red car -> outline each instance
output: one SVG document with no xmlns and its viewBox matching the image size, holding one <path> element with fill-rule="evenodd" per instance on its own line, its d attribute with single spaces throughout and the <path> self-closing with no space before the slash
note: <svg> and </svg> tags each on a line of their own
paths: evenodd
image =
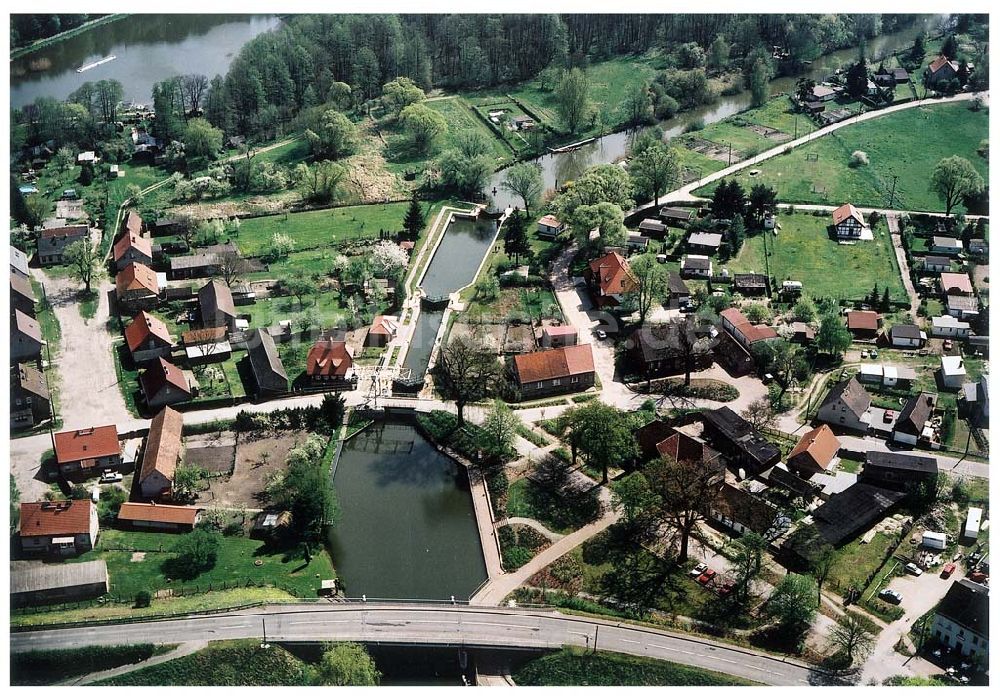
<svg viewBox="0 0 1000 697">
<path fill-rule="evenodd" d="M 942 569 L 941 574 L 941 578 L 949 578 L 956 569 L 956 565 L 953 563 L 946 563 Z"/>
<path fill-rule="evenodd" d="M 702 585 L 707 585 L 717 574 L 717 572 L 711 569 L 707 569 L 698 577 L 697 582 Z"/>
<path fill-rule="evenodd" d="M 717 590 L 718 595 L 721 597 L 725 597 L 731 594 L 735 588 L 735 582 L 731 581 L 725 581 Z"/>
</svg>

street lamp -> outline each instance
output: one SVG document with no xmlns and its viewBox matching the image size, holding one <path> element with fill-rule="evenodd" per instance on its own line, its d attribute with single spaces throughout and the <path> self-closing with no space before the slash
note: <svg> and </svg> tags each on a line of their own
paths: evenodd
<svg viewBox="0 0 1000 697">
<path fill-rule="evenodd" d="M 260 643 L 260 648 L 265 649 L 271 648 L 266 638 L 266 621 L 264 617 L 261 618 L 262 624 L 263 640 L 261 644 Z"/>
</svg>

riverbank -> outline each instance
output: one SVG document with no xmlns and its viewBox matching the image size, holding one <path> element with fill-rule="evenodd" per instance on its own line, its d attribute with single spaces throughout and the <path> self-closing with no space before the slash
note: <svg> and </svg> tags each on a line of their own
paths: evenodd
<svg viewBox="0 0 1000 697">
<path fill-rule="evenodd" d="M 10 61 L 24 57 L 36 51 L 76 36 L 97 27 L 130 17 L 129 13 L 115 13 L 92 20 L 72 29 L 65 31 L 44 39 L 40 39 L 29 45 L 10 51 Z"/>
</svg>

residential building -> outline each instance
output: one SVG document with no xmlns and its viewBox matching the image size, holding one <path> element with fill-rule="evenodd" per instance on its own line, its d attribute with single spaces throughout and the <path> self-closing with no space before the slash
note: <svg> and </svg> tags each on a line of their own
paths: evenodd
<svg viewBox="0 0 1000 697">
<path fill-rule="evenodd" d="M 213 328 L 224 327 L 231 332 L 236 330 L 236 323 L 237 315 L 232 294 L 228 286 L 221 279 L 213 279 L 198 291 L 198 299 L 201 312 L 201 318 L 202 326 L 206 328 Z"/>
<path fill-rule="evenodd" d="M 149 409 L 154 410 L 164 406 L 190 401 L 197 393 L 193 383 L 193 376 L 189 378 L 187 374 L 179 368 L 161 357 L 155 360 L 139 377 L 139 383 Z"/>
<path fill-rule="evenodd" d="M 846 429 L 867 432 L 869 428 L 871 416 L 870 410 L 871 398 L 856 376 L 835 385 L 829 392 L 818 410 L 816 420 L 825 423 Z"/>
<path fill-rule="evenodd" d="M 736 308 L 728 308 L 720 313 L 723 328 L 727 330 L 740 345 L 749 352 L 754 343 L 778 338 L 777 331 L 765 325 L 754 325 Z"/>
<path fill-rule="evenodd" d="M 42 351 L 45 344 L 39 323 L 33 318 L 18 310 L 14 310 L 11 326 L 10 345 L 10 359 L 16 361 L 32 360 L 41 361 Z"/>
<path fill-rule="evenodd" d="M 646 378 L 684 373 L 687 366 L 687 354 L 681 335 L 684 329 L 675 322 L 647 324 L 635 331 L 628 341 L 629 359 L 634 370 Z M 691 353 L 691 370 L 696 371 L 708 368 L 712 365 L 711 340 L 707 337 L 696 337 L 694 349 Z"/>
<path fill-rule="evenodd" d="M 947 296 L 961 295 L 962 296 L 969 296 L 973 295 L 973 287 L 970 279 L 967 274 L 959 273 L 940 273 L 940 285 L 942 293 Z"/>
<path fill-rule="evenodd" d="M 950 256 L 960 254 L 963 250 L 963 246 L 961 240 L 955 238 L 943 236 L 933 236 L 928 250 L 935 255 L 946 255 Z"/>
<path fill-rule="evenodd" d="M 566 229 L 566 225 L 553 215 L 545 215 L 537 221 L 537 232 L 538 236 L 544 239 L 554 239 Z"/>
<path fill-rule="evenodd" d="M 649 244 L 649 238 L 641 235 L 642 234 L 629 233 L 627 236 L 627 241 L 626 246 L 629 253 L 643 253 L 647 251 Z"/>
<path fill-rule="evenodd" d="M 306 375 L 315 384 L 342 383 L 350 380 L 354 377 L 353 360 L 345 341 L 326 338 L 317 341 L 310 350 L 307 356 Z"/>
<path fill-rule="evenodd" d="M 824 542 L 835 546 L 839 546 L 851 540 L 883 518 L 906 497 L 906 493 L 858 482 L 838 493 L 833 494 L 827 501 L 813 511 L 814 525 L 820 539 L 813 539 L 809 545 L 811 551 Z"/>
<path fill-rule="evenodd" d="M 946 307 L 949 315 L 962 320 L 978 316 L 980 307 L 977 298 L 973 296 L 949 295 L 946 300 Z"/>
<path fill-rule="evenodd" d="M 654 218 L 648 218 L 641 221 L 638 227 L 639 234 L 647 237 L 651 237 L 655 239 L 662 239 L 666 236 L 667 225 Z"/>
<path fill-rule="evenodd" d="M 189 532 L 196 526 L 200 519 L 201 509 L 191 506 L 170 505 L 153 502 L 146 503 L 138 502 L 126 502 L 121 505 L 117 518 L 120 523 L 124 523 L 135 529 L 168 532 Z"/>
<path fill-rule="evenodd" d="M 54 439 L 54 447 L 56 462 L 61 474 L 70 475 L 81 473 L 91 476 L 99 474 L 104 470 L 118 470 L 122 462 L 122 453 L 115 424 L 96 427 L 65 431 L 55 434 Z"/>
<path fill-rule="evenodd" d="M 591 262 L 583 275 L 589 286 L 598 306 L 617 306 L 623 301 L 625 294 L 635 289 L 639 285 L 626 259 L 620 254 L 616 252 L 611 252 Z"/>
<path fill-rule="evenodd" d="M 203 248 L 197 253 L 184 256 L 175 256 L 170 258 L 170 278 L 175 279 L 204 278 L 220 274 L 225 264 L 232 264 L 242 258 L 238 249 L 234 243 L 227 242 L 222 244 L 212 245 Z"/>
<path fill-rule="evenodd" d="M 92 549 L 96 543 L 99 535 L 99 525 L 96 505 L 89 498 L 78 500 L 30 502 L 20 504 L 20 529 L 18 534 L 22 551 L 26 554 L 69 556 L 79 555 Z"/>
<path fill-rule="evenodd" d="M 557 348 L 576 345 L 578 344 L 578 332 L 576 328 L 570 325 L 547 325 L 542 328 L 540 342 L 541 347 L 546 348 Z"/>
<path fill-rule="evenodd" d="M 88 225 L 75 225 L 69 226 L 61 225 L 54 227 L 46 228 L 38 232 L 37 245 L 38 262 L 42 266 L 49 266 L 64 263 L 64 255 L 66 248 L 77 241 L 90 239 L 90 231 Z"/>
<path fill-rule="evenodd" d="M 766 275 L 754 273 L 748 273 L 746 274 L 735 274 L 733 277 L 733 289 L 743 295 L 748 296 L 764 295 L 770 293 L 769 281 Z"/>
<path fill-rule="evenodd" d="M 834 462 L 841 445 L 828 425 L 823 424 L 804 434 L 789 454 L 787 458 L 787 467 L 791 471 L 804 476 L 829 469 Z"/>
<path fill-rule="evenodd" d="M 945 315 L 932 318 L 931 336 L 938 337 L 961 339 L 967 338 L 971 332 L 971 326 L 969 322 L 962 321 L 951 315 Z"/>
<path fill-rule="evenodd" d="M 694 253 L 708 255 L 710 256 L 718 253 L 722 240 L 722 235 L 718 233 L 700 232 L 693 232 L 688 235 L 687 244 L 688 251 Z"/>
<path fill-rule="evenodd" d="M 924 257 L 923 264 L 923 269 L 928 272 L 932 272 L 937 273 L 950 271 L 951 265 L 951 261 L 948 257 L 932 255 L 928 255 Z"/>
<path fill-rule="evenodd" d="M 938 474 L 938 464 L 936 459 L 932 457 L 909 455 L 895 452 L 881 451 L 868 451 L 866 455 L 865 463 L 859 477 L 860 482 L 897 491 L 906 491 L 920 484 L 925 484 L 932 487 L 936 485 Z"/>
<path fill-rule="evenodd" d="M 31 318 L 35 318 L 35 308 L 36 298 L 29 278 L 18 273 L 11 273 L 10 278 L 10 303 L 11 313 L 18 311 Z"/>
<path fill-rule="evenodd" d="M 11 369 L 10 414 L 10 429 L 17 429 L 31 428 L 50 418 L 51 414 L 50 393 L 43 373 L 31 363 L 15 363 Z"/>
<path fill-rule="evenodd" d="M 141 310 L 133 319 L 124 332 L 126 342 L 134 362 L 140 364 L 162 357 L 169 357 L 174 346 L 174 340 L 164 322 L 157 317 Z"/>
<path fill-rule="evenodd" d="M 47 564 L 30 561 L 11 561 L 10 583 L 11 607 L 28 607 L 50 604 L 74 602 L 96 598 L 105 595 L 109 590 L 107 567 L 104 559 L 70 564 Z"/>
<path fill-rule="evenodd" d="M 877 338 L 881 320 L 877 312 L 871 311 L 855 311 L 846 312 L 847 324 L 847 328 L 855 340 L 873 340 Z"/>
<path fill-rule="evenodd" d="M 973 425 L 987 425 L 989 420 L 988 374 L 984 373 L 979 381 L 964 383 L 957 404 L 960 417 L 968 419 Z"/>
<path fill-rule="evenodd" d="M 151 421 L 145 444 L 140 471 L 138 476 L 140 493 L 143 498 L 152 499 L 163 497 L 169 498 L 172 491 L 174 476 L 181 457 L 183 420 L 181 413 L 167 406 L 157 413 Z"/>
<path fill-rule="evenodd" d="M 825 102 L 832 101 L 835 97 L 837 93 L 833 88 L 827 85 L 818 84 L 813 86 L 812 91 L 812 97 L 810 101 L 819 102 Z"/>
<path fill-rule="evenodd" d="M 373 320 L 365 339 L 365 345 L 371 347 L 384 347 L 396 336 L 399 326 L 398 317 L 392 316 L 376 315 Z"/>
<path fill-rule="evenodd" d="M 896 386 L 908 388 L 912 382 L 916 380 L 917 375 L 914 369 L 904 366 L 894 366 L 882 364 L 863 364 L 859 367 L 858 378 L 862 383 L 874 383 L 892 387 Z"/>
<path fill-rule="evenodd" d="M 921 348 L 925 343 L 927 338 L 926 333 L 921 330 L 917 325 L 911 324 L 900 324 L 891 327 L 889 333 L 890 341 L 892 346 L 898 348 Z"/>
<path fill-rule="evenodd" d="M 710 278 L 713 274 L 713 266 L 712 261 L 709 257 L 702 255 L 689 254 L 683 257 L 681 264 L 681 277 L 706 278 Z"/>
<path fill-rule="evenodd" d="M 522 400 L 529 400 L 547 395 L 582 391 L 594 386 L 596 372 L 591 344 L 579 344 L 560 348 L 548 349 L 514 356 L 513 361 L 515 380 Z"/>
<path fill-rule="evenodd" d="M 931 422 L 937 401 L 937 394 L 922 392 L 910 398 L 900 413 L 894 425 L 892 436 L 893 441 L 915 446 L 918 442 L 937 443 L 936 431 Z"/>
<path fill-rule="evenodd" d="M 152 245 L 149 239 L 134 233 L 126 232 L 117 241 L 113 247 L 113 258 L 116 270 L 121 272 L 129 263 L 137 262 L 147 266 L 151 266 L 153 259 Z"/>
<path fill-rule="evenodd" d="M 834 210 L 832 215 L 835 234 L 838 238 L 855 239 L 861 238 L 863 233 L 868 227 L 863 215 L 851 203 L 846 203 Z"/>
<path fill-rule="evenodd" d="M 29 268 L 29 259 L 27 254 L 13 245 L 9 245 L 10 268 L 12 273 L 17 273 L 26 278 L 30 275 Z"/>
<path fill-rule="evenodd" d="M 696 218 L 696 211 L 690 208 L 663 206 L 659 211 L 658 217 L 666 224 L 676 227 L 685 227 Z"/>
<path fill-rule="evenodd" d="M 123 222 L 122 231 L 127 235 L 142 236 L 144 222 L 140 214 L 134 209 L 129 209 Z"/>
<path fill-rule="evenodd" d="M 132 261 L 117 273 L 116 280 L 116 289 L 118 302 L 122 309 L 129 312 L 153 309 L 159 302 L 160 285 L 156 273 L 146 265 Z"/>
<path fill-rule="evenodd" d="M 968 657 L 981 666 L 987 665 L 989 653 L 989 607 L 988 588 L 967 578 L 963 578 L 953 582 L 945 596 L 936 608 L 929 632 L 937 642 L 956 651 L 960 656 Z"/>
<path fill-rule="evenodd" d="M 677 308 L 683 306 L 687 306 L 690 302 L 691 294 L 690 290 L 678 272 L 670 271 L 668 275 L 668 287 L 669 301 L 668 303 L 671 308 Z"/>
<path fill-rule="evenodd" d="M 959 355 L 953 356 L 941 356 L 940 363 L 940 371 L 942 384 L 946 387 L 954 389 L 960 389 L 962 385 L 966 380 L 967 371 L 964 365 L 963 357 Z"/>
<path fill-rule="evenodd" d="M 704 411 L 702 417 L 704 424 L 704 438 L 716 449 L 726 456 L 730 467 L 735 471 L 743 470 L 746 476 L 755 476 L 780 461 L 781 457 L 780 449 L 764 437 L 745 420 L 728 407 L 722 407 L 717 409 Z"/>
<path fill-rule="evenodd" d="M 717 497 L 709 503 L 707 513 L 710 519 L 725 527 L 735 536 L 741 536 L 751 532 L 756 533 L 768 540 L 774 540 L 790 526 L 791 521 L 786 515 L 782 514 L 774 504 L 730 484 L 724 483 Z"/>
<path fill-rule="evenodd" d="M 792 343 L 807 344 L 812 343 L 815 339 L 816 330 L 811 326 L 802 322 L 794 322 L 790 325 L 791 329 L 791 335 L 789 339 Z"/>
<path fill-rule="evenodd" d="M 721 482 L 725 475 L 725 464 L 720 453 L 711 448 L 703 441 L 678 430 L 655 444 L 655 452 L 658 457 L 678 462 L 697 463 L 704 467 L 709 478 L 715 478 Z"/>
<path fill-rule="evenodd" d="M 954 60 L 950 60 L 945 56 L 941 55 L 928 65 L 924 72 L 925 82 L 928 87 L 941 87 L 945 86 L 952 80 L 956 80 L 958 75 L 959 67 L 958 63 Z"/>
<path fill-rule="evenodd" d="M 277 351 L 273 337 L 268 331 L 255 328 L 247 334 L 247 344 L 248 359 L 254 379 L 255 385 L 254 395 L 257 400 L 262 400 L 287 393 L 289 389 L 289 380 Z"/>
</svg>

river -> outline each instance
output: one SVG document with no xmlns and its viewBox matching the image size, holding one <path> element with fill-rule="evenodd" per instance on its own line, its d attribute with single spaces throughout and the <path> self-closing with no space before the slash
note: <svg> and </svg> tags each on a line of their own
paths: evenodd
<svg viewBox="0 0 1000 697">
<path fill-rule="evenodd" d="M 636 131 L 619 131 L 605 136 L 570 152 L 546 154 L 532 161 L 541 167 L 545 190 L 556 189 L 566 182 L 577 178 L 591 165 L 613 162 L 627 154 Z M 708 125 L 748 109 L 752 106 L 751 94 L 745 90 L 733 95 L 721 96 L 713 103 L 690 110 L 658 124 L 668 139 L 682 134 L 690 124 L 699 122 Z M 881 35 L 867 42 L 866 53 L 870 62 L 895 51 L 911 46 L 917 33 L 929 25 L 931 18 L 925 18 L 897 32 Z M 815 60 L 804 75 L 819 82 L 835 70 L 857 60 L 858 51 L 855 47 L 824 55 Z M 486 189 L 499 209 L 523 205 L 519 198 L 503 189 L 504 171 L 494 173 Z M 770 83 L 771 95 L 793 91 L 800 76 L 777 78 Z"/>
<path fill-rule="evenodd" d="M 16 109 L 41 97 L 64 99 L 85 82 L 112 78 L 122 83 L 125 100 L 148 104 L 151 100 L 151 88 L 154 83 L 178 75 L 198 73 L 211 77 L 225 74 L 233 58 L 248 40 L 279 25 L 281 19 L 272 15 L 169 15 L 139 14 L 98 26 L 10 62 L 10 105 Z M 113 55 L 115 59 L 79 74 L 77 68 Z"/>
</svg>

